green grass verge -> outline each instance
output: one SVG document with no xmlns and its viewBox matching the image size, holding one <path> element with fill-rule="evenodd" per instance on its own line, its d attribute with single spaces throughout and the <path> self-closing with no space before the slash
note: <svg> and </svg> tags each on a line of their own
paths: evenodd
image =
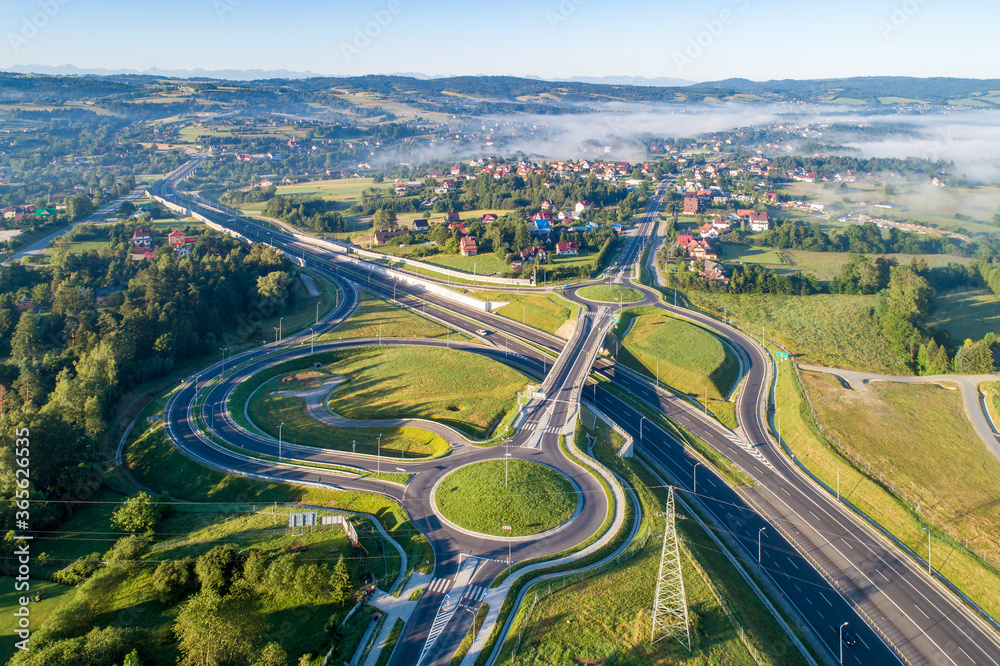
<svg viewBox="0 0 1000 666">
<path fill-rule="evenodd" d="M 567 300 L 555 295 L 490 292 L 466 292 L 471 296 L 481 300 L 493 302 L 506 302 L 507 304 L 495 312 L 507 318 L 539 329 L 554 334 L 569 320 L 577 315 L 578 305 L 569 305 Z"/>
<path fill-rule="evenodd" d="M 401 618 L 397 618 L 388 636 L 385 644 L 376 662 L 376 666 L 386 666 L 391 658 L 391 655 L 402 633 L 405 623 Z"/>
<path fill-rule="evenodd" d="M 1000 299 L 987 289 L 957 290 L 946 292 L 940 292 L 934 300 L 934 311 L 928 325 L 935 329 L 943 329 L 949 333 L 953 342 L 958 344 L 967 339 L 980 340 L 989 332 L 1000 335 Z"/>
<path fill-rule="evenodd" d="M 734 352 L 716 336 L 699 326 L 670 316 L 657 308 L 640 308 L 623 312 L 622 320 L 616 330 L 616 334 L 628 331 L 622 343 L 622 351 L 617 360 L 652 379 L 658 378 L 660 382 L 703 401 L 707 386 L 708 397 L 725 400 L 739 380 L 739 362 Z"/>
<path fill-rule="evenodd" d="M 483 461 L 462 467 L 444 477 L 437 488 L 434 499 L 437 507 L 447 519 L 463 528 L 482 534 L 517 537 L 538 534 L 561 525 L 571 518 L 576 508 L 578 495 L 570 481 L 560 473 L 544 465 L 514 458 L 506 462 L 498 460 Z M 511 530 L 503 530 L 501 526 L 510 526 Z"/>
<path fill-rule="evenodd" d="M 642 300 L 646 297 L 643 293 L 630 287 L 615 285 L 611 287 L 603 284 L 599 284 L 582 288 L 577 292 L 580 297 L 588 300 L 607 303 L 628 303 Z"/>
<path fill-rule="evenodd" d="M 360 291 L 359 296 L 359 304 L 356 310 L 348 319 L 335 329 L 317 337 L 317 341 L 323 341 L 381 337 L 388 338 L 418 338 L 467 340 L 467 337 L 428 318 L 415 311 L 401 307 L 365 291 Z"/>
<path fill-rule="evenodd" d="M 885 461 L 883 470 L 894 470 L 882 483 L 840 451 L 833 442 L 819 431 L 790 363 L 778 363 L 777 410 L 783 439 L 802 465 L 830 488 L 840 487 L 840 494 L 918 554 L 927 553 L 927 527 L 932 533 L 932 565 L 995 618 L 1000 612 L 1000 571 L 971 553 L 964 545 L 930 523 L 907 504 L 917 502 L 940 521 L 946 517 L 977 531 L 969 543 L 970 548 L 996 553 L 996 514 L 974 498 L 996 498 L 996 485 L 991 489 L 983 484 L 996 477 L 996 460 L 985 460 L 989 455 L 977 439 L 970 442 L 964 415 L 953 395 L 932 387 L 905 387 L 926 389 L 914 392 L 877 384 L 869 385 L 873 393 L 847 397 L 841 403 L 838 389 L 824 378 L 806 378 L 821 420 L 845 445 L 869 458 Z M 828 419 L 843 418 L 843 423 Z M 965 488 L 966 477 L 971 485 Z"/>
<path fill-rule="evenodd" d="M 471 647 L 474 640 L 478 636 L 489 610 L 489 604 L 481 603 L 474 619 L 474 623 L 458 648 L 448 666 L 460 666 L 466 655 Z"/>
</svg>

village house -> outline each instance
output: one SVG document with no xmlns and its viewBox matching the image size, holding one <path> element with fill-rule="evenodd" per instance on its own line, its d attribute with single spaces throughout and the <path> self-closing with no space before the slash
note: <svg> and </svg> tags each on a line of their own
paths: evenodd
<svg viewBox="0 0 1000 666">
<path fill-rule="evenodd" d="M 718 230 L 711 223 L 707 223 L 699 227 L 699 231 L 703 239 L 718 239 L 720 234 Z"/>
<path fill-rule="evenodd" d="M 429 230 L 429 224 L 427 219 L 418 219 L 413 221 L 412 226 L 412 230 L 415 232 L 424 232 Z"/>
<path fill-rule="evenodd" d="M 455 211 L 450 211 L 445 214 L 445 221 L 449 223 L 456 223 L 462 221 L 459 213 Z"/>
<path fill-rule="evenodd" d="M 373 241 L 375 245 L 382 245 L 394 238 L 407 235 L 408 231 L 404 229 L 396 229 L 394 230 L 383 230 L 375 231 L 373 237 Z"/>
<path fill-rule="evenodd" d="M 556 244 L 556 251 L 558 256 L 575 256 L 579 254 L 579 246 L 577 242 L 560 242 Z"/>
<path fill-rule="evenodd" d="M 469 257 L 476 256 L 478 252 L 478 245 L 475 237 L 471 236 L 465 236 L 461 238 L 460 245 L 460 252 L 462 256 Z"/>
<path fill-rule="evenodd" d="M 151 232 L 149 228 L 136 228 L 133 233 L 132 239 L 133 241 L 133 245 L 136 249 L 143 248 L 152 248 L 152 243 Z"/>
<path fill-rule="evenodd" d="M 701 200 L 693 193 L 686 193 L 683 200 L 683 210 L 684 214 L 695 215 L 701 211 Z"/>
<path fill-rule="evenodd" d="M 534 246 L 523 249 L 520 253 L 522 263 L 533 263 L 535 260 L 544 261 L 547 255 L 545 248 L 540 246 Z"/>
</svg>

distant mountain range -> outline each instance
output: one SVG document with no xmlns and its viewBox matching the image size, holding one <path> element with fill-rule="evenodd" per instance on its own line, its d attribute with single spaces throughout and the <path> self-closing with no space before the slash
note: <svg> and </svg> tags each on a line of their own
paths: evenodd
<svg viewBox="0 0 1000 666">
<path fill-rule="evenodd" d="M 309 71 L 271 70 L 252 69 L 248 70 L 172 70 L 156 68 L 149 68 L 144 70 L 126 69 L 80 68 L 72 65 L 54 66 L 28 64 L 9 67 L 3 71 L 18 73 L 31 73 L 51 75 L 131 75 L 158 76 L 174 78 L 196 78 L 219 79 L 238 81 L 317 78 L 338 78 Z M 560 78 L 547 78 L 535 76 L 526 76 L 527 79 L 552 82 L 573 82 L 613 85 L 660 87 L 681 87 L 693 85 L 694 81 L 672 78 L 650 78 L 635 76 L 614 76 L 596 77 L 584 76 Z M 413 72 L 400 72 L 390 75 L 423 80 L 434 80 L 450 78 L 438 75 L 434 76 Z"/>
</svg>

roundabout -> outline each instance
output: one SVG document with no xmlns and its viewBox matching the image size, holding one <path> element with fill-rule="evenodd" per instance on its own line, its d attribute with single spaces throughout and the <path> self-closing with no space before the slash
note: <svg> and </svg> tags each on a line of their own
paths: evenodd
<svg viewBox="0 0 1000 666">
<path fill-rule="evenodd" d="M 582 507 L 582 499 L 571 480 L 554 468 L 541 463 L 519 459 L 511 459 L 507 461 L 490 460 L 469 464 L 456 469 L 440 479 L 433 489 L 434 511 L 458 529 L 487 537 L 517 538 L 538 536 L 556 530 L 570 521 Z"/>
</svg>

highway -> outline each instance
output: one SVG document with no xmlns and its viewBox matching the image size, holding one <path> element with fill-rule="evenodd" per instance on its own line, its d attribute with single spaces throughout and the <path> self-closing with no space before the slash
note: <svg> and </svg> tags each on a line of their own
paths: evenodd
<svg viewBox="0 0 1000 666">
<path fill-rule="evenodd" d="M 735 434 L 701 413 L 694 405 L 602 358 L 593 368 L 640 400 L 652 404 L 736 462 L 757 482 L 752 489 L 733 490 L 704 465 L 698 472 L 699 499 L 742 545 L 741 560 L 756 562 L 759 542 L 761 565 L 786 602 L 800 614 L 803 627 L 829 649 L 829 659 L 836 658 L 839 637 L 831 628 L 847 620 L 859 644 L 848 650 L 847 663 L 882 664 L 901 661 L 912 664 L 1000 664 L 1000 650 L 995 633 L 890 544 L 839 506 L 831 496 L 808 480 L 771 441 L 765 409 L 770 389 L 769 361 L 757 343 L 739 331 L 701 314 L 661 304 L 654 291 L 632 284 L 647 293 L 647 303 L 693 321 L 733 342 L 743 357 L 746 373 L 735 405 L 742 432 Z M 400 284 L 402 306 L 431 305 L 435 316 L 464 331 L 484 326 L 498 332 L 477 353 L 519 353 L 518 363 L 537 372 L 545 356 L 523 340 L 556 352 L 566 349 L 546 381 L 547 395 L 558 395 L 556 409 L 538 416 L 564 426 L 573 398 L 579 395 L 593 359 L 590 353 L 604 338 L 599 317 L 583 317 L 577 333 L 569 343 L 499 316 L 476 311 L 427 293 L 416 299 Z M 626 402 L 598 386 L 584 396 L 639 441 L 642 451 L 662 465 L 682 489 L 692 489 L 695 459 L 670 437 Z M 435 577 L 454 577 L 458 553 L 470 551 L 488 561 L 507 552 L 494 541 L 456 536 L 434 521 L 423 479 L 434 475 L 418 473 L 408 490 L 405 506 L 435 546 Z M 409 663 L 425 649 L 428 624 L 440 610 L 441 598 L 426 594 L 408 625 L 391 663 Z M 241 471 L 256 464 L 260 474 L 294 482 L 315 481 L 310 475 L 337 487 L 370 489 L 371 484 L 289 468 L 226 458 L 217 461 L 218 466 Z M 629 267 L 641 253 L 643 239 L 651 236 L 657 197 L 622 253 L 610 279 L 625 284 Z M 421 663 L 444 663 L 472 619 L 463 612 L 450 621 Z M 512 443 L 518 455 L 553 455 L 555 435 L 522 430 Z M 343 277 L 342 257 L 317 252 L 315 247 L 274 238 L 307 255 L 307 265 Z M 198 437 L 179 431 L 187 421 L 183 412 L 171 414 L 168 422 L 172 439 L 183 447 Z M 585 519 L 571 530 L 579 543 L 594 531 Z M 486 562 L 476 573 L 476 581 L 486 581 L 500 570 Z M 534 555 L 531 546 L 520 545 L 515 560 Z M 387 295 L 393 291 L 380 277 L 373 286 Z M 447 461 L 472 460 L 457 450 Z M 392 494 L 398 491 L 388 484 L 373 491 Z M 180 396 L 170 404 L 184 410 Z M 474 454 L 496 455 L 502 448 Z M 237 434 L 225 431 L 227 441 Z M 596 500 L 590 508 L 601 511 Z"/>
</svg>

